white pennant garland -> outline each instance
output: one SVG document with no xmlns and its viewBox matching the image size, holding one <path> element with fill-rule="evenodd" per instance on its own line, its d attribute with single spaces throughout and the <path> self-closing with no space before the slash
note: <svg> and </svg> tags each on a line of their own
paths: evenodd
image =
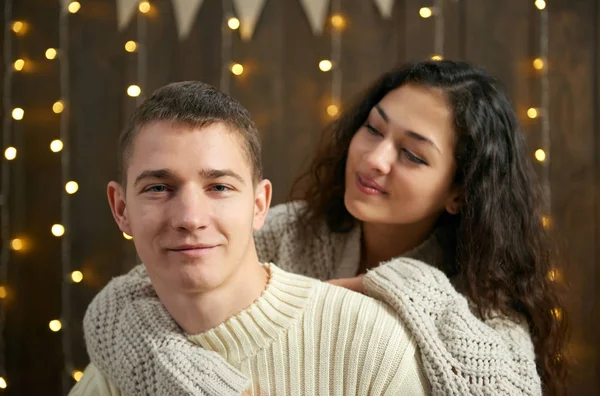
<svg viewBox="0 0 600 396">
<path fill-rule="evenodd" d="M 300 3 L 304 10 L 307 16 L 312 32 L 319 35 L 323 32 L 327 11 L 329 8 L 329 0 L 300 0 Z"/>
<path fill-rule="evenodd" d="M 125 28 L 128 24 L 134 14 L 137 7 L 139 3 L 139 0 L 117 0 L 117 15 L 118 29 L 121 30 Z"/>
<path fill-rule="evenodd" d="M 379 11 L 384 18 L 391 18 L 394 4 L 394 0 L 374 0 L 375 3 Z"/>
<path fill-rule="evenodd" d="M 175 13 L 175 18 L 177 26 L 179 39 L 186 38 L 189 34 L 197 15 L 198 11 L 203 4 L 203 0 L 173 0 L 173 5 Z"/>
<path fill-rule="evenodd" d="M 255 28 L 257 22 L 267 0 L 233 0 L 237 16 L 240 21 L 240 34 L 242 39 L 246 41 L 250 40 L 252 38 Z"/>
</svg>

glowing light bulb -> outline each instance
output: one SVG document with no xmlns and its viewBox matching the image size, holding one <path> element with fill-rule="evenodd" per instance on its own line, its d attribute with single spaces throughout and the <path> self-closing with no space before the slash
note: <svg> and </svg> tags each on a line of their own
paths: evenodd
<svg viewBox="0 0 600 396">
<path fill-rule="evenodd" d="M 555 319 L 560 320 L 562 319 L 562 310 L 559 308 L 554 308 L 553 310 L 552 308 L 552 313 L 555 318 Z"/>
<path fill-rule="evenodd" d="M 533 62 L 533 66 L 536 70 L 540 70 L 544 68 L 544 61 L 540 58 L 536 58 Z"/>
<path fill-rule="evenodd" d="M 535 6 L 540 10 L 541 10 L 545 9 L 546 5 L 546 2 L 543 0 L 536 0 L 535 2 Z"/>
<path fill-rule="evenodd" d="M 53 48 L 48 48 L 45 53 L 46 58 L 50 60 L 52 60 L 56 58 L 57 54 L 57 50 Z"/>
<path fill-rule="evenodd" d="M 132 240 L 133 238 L 133 237 L 124 232 L 123 233 L 123 237 L 127 240 Z"/>
<path fill-rule="evenodd" d="M 4 154 L 6 159 L 9 160 L 14 160 L 17 156 L 17 149 L 11 146 L 6 149 Z"/>
<path fill-rule="evenodd" d="M 244 70 L 243 66 L 241 64 L 237 63 L 236 63 L 231 66 L 231 71 L 233 74 L 238 76 L 242 74 Z"/>
<path fill-rule="evenodd" d="M 21 108 L 14 108 L 12 112 L 12 115 L 13 119 L 18 120 L 22 120 L 24 116 L 24 110 Z"/>
<path fill-rule="evenodd" d="M 333 104 L 332 104 L 328 106 L 326 110 L 328 115 L 332 117 L 336 116 L 339 112 L 339 108 L 337 105 Z"/>
<path fill-rule="evenodd" d="M 440 55 L 433 55 L 432 57 L 431 55 L 431 60 L 435 61 L 439 61 L 443 60 L 443 57 Z"/>
<path fill-rule="evenodd" d="M 233 30 L 237 30 L 240 26 L 240 22 L 238 18 L 232 17 L 231 19 L 230 17 L 227 23 L 229 28 Z"/>
<path fill-rule="evenodd" d="M 141 88 L 137 85 L 130 85 L 127 89 L 127 94 L 131 97 L 138 97 L 141 93 Z"/>
<path fill-rule="evenodd" d="M 5 389 L 7 388 L 7 384 L 6 380 L 2 377 L 0 377 L 0 389 Z"/>
<path fill-rule="evenodd" d="M 65 229 L 63 225 L 59 224 L 55 224 L 51 227 L 51 231 L 54 236 L 59 237 L 63 236 L 65 232 Z"/>
<path fill-rule="evenodd" d="M 83 279 L 83 275 L 81 271 L 73 271 L 71 274 L 71 278 L 74 283 L 80 283 Z"/>
<path fill-rule="evenodd" d="M 74 370 L 72 373 L 72 375 L 73 379 L 77 382 L 79 382 L 83 376 L 83 372 L 82 372 L 78 370 Z"/>
<path fill-rule="evenodd" d="M 78 190 L 78 183 L 74 181 L 70 181 L 66 183 L 65 188 L 66 192 L 69 194 L 75 194 Z"/>
<path fill-rule="evenodd" d="M 535 108 L 531 108 L 527 110 L 527 116 L 532 119 L 534 119 L 538 117 L 539 115 L 539 111 Z"/>
<path fill-rule="evenodd" d="M 17 71 L 22 71 L 25 65 L 25 61 L 22 59 L 17 59 L 14 63 L 14 69 Z"/>
<path fill-rule="evenodd" d="M 54 113 L 58 114 L 62 113 L 64 109 L 64 105 L 62 101 L 58 100 L 60 101 L 57 101 L 53 104 L 52 109 Z"/>
<path fill-rule="evenodd" d="M 429 7 L 421 7 L 419 11 L 419 15 L 423 18 L 428 18 L 432 16 L 433 14 L 432 9 Z"/>
<path fill-rule="evenodd" d="M 139 5 L 139 11 L 143 13 L 147 13 L 149 12 L 151 7 L 149 2 L 147 1 L 142 1 Z"/>
<path fill-rule="evenodd" d="M 330 71 L 332 68 L 332 62 L 329 60 L 321 60 L 319 63 L 319 69 L 324 72 Z"/>
<path fill-rule="evenodd" d="M 49 322 L 49 327 L 51 331 L 56 332 L 60 331 L 62 328 L 62 322 L 61 324 L 60 320 L 53 320 Z"/>
<path fill-rule="evenodd" d="M 331 18 L 331 22 L 333 27 L 337 29 L 341 29 L 345 27 L 346 22 L 344 18 L 339 14 L 334 14 Z"/>
<path fill-rule="evenodd" d="M 137 44 L 135 41 L 131 40 L 125 43 L 125 50 L 128 52 L 135 52 L 137 48 Z"/>
<path fill-rule="evenodd" d="M 61 140 L 55 139 L 57 140 L 53 140 L 50 145 L 50 148 L 52 152 L 60 152 L 63 148 L 63 144 Z"/>
<path fill-rule="evenodd" d="M 23 249 L 24 245 L 22 240 L 18 238 L 16 238 L 11 241 L 11 249 L 15 251 L 18 251 Z"/>
<path fill-rule="evenodd" d="M 546 153 L 541 149 L 537 149 L 535 153 L 535 157 L 537 161 L 541 162 L 545 161 L 546 157 Z"/>
<path fill-rule="evenodd" d="M 7 291 L 5 287 L 4 286 L 0 286 L 0 299 L 3 299 L 7 297 Z"/>
<path fill-rule="evenodd" d="M 80 9 L 81 8 L 81 4 L 80 3 L 76 1 L 72 1 L 68 6 L 68 11 L 73 14 L 77 13 Z"/>
<path fill-rule="evenodd" d="M 24 26 L 23 22 L 19 21 L 14 21 L 12 25 L 12 29 L 14 33 L 20 33 L 22 30 Z"/>
</svg>

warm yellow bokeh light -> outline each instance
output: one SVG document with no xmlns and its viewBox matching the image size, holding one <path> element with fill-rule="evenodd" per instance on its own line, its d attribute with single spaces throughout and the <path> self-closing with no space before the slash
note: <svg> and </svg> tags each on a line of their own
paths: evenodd
<svg viewBox="0 0 600 396">
<path fill-rule="evenodd" d="M 7 296 L 7 291 L 5 287 L 4 286 L 0 286 L 0 299 L 5 299 Z"/>
<path fill-rule="evenodd" d="M 334 14 L 331 18 L 331 20 L 332 26 L 336 28 L 337 29 L 341 29 L 345 27 L 345 20 L 342 16 L 338 14 Z"/>
<path fill-rule="evenodd" d="M 339 112 L 339 108 L 337 105 L 333 104 L 332 104 L 328 106 L 326 111 L 328 115 L 333 117 L 337 115 Z"/>
<path fill-rule="evenodd" d="M 137 44 L 135 41 L 131 40 L 125 43 L 125 50 L 128 52 L 135 52 L 137 48 Z"/>
<path fill-rule="evenodd" d="M 6 380 L 2 377 L 0 377 L 0 389 L 5 389 L 7 388 L 7 384 Z"/>
<path fill-rule="evenodd" d="M 131 97 L 138 97 L 141 93 L 141 88 L 137 85 L 130 85 L 127 89 L 127 94 Z"/>
<path fill-rule="evenodd" d="M 62 101 L 59 100 L 54 103 L 52 108 L 53 112 L 57 114 L 62 113 L 64 109 L 64 105 Z"/>
<path fill-rule="evenodd" d="M 242 74 L 244 70 L 243 66 L 241 64 L 237 63 L 236 63 L 231 66 L 231 71 L 233 74 L 238 76 Z"/>
<path fill-rule="evenodd" d="M 74 181 L 70 181 L 66 183 L 65 188 L 66 192 L 69 194 L 73 194 L 77 192 L 79 187 L 78 188 L 78 183 Z"/>
<path fill-rule="evenodd" d="M 22 120 L 24 116 L 24 110 L 21 108 L 14 108 L 12 112 L 12 115 L 13 119 L 18 120 Z"/>
<path fill-rule="evenodd" d="M 80 10 L 81 6 L 81 4 L 80 3 L 76 1 L 72 1 L 68 6 L 68 9 L 70 13 L 76 13 Z"/>
<path fill-rule="evenodd" d="M 16 238 L 11 241 L 11 249 L 17 251 L 22 250 L 24 246 L 22 239 Z"/>
<path fill-rule="evenodd" d="M 547 229 L 550 228 L 551 224 L 551 218 L 548 216 L 542 216 L 542 223 L 543 227 Z M 544 154 L 544 159 L 545 157 L 545 152 Z"/>
<path fill-rule="evenodd" d="M 439 61 L 443 60 L 443 57 L 440 55 L 433 55 L 432 57 L 431 55 L 431 60 L 435 61 Z"/>
<path fill-rule="evenodd" d="M 538 117 L 539 113 L 539 111 L 535 108 L 529 108 L 527 111 L 527 116 L 532 119 L 534 119 Z"/>
<path fill-rule="evenodd" d="M 14 69 L 17 71 L 22 71 L 25 65 L 25 61 L 22 59 L 17 59 L 14 63 Z"/>
<path fill-rule="evenodd" d="M 535 151 L 535 157 L 537 161 L 541 162 L 545 161 L 546 157 L 546 153 L 541 149 L 539 149 Z"/>
<path fill-rule="evenodd" d="M 14 21 L 12 25 L 12 29 L 14 33 L 20 33 L 24 26 L 23 22 L 19 21 Z"/>
<path fill-rule="evenodd" d="M 543 0 L 536 0 L 535 2 L 535 6 L 540 10 L 541 10 L 545 9 L 546 5 L 546 2 Z"/>
<path fill-rule="evenodd" d="M 61 140 L 55 139 L 57 140 L 53 140 L 50 145 L 50 148 L 52 152 L 60 152 L 63 148 L 63 144 Z"/>
<path fill-rule="evenodd" d="M 57 54 L 57 50 L 54 48 L 48 48 L 45 53 L 46 58 L 50 60 L 51 60 L 55 59 Z"/>
<path fill-rule="evenodd" d="M 73 271 L 71 274 L 71 278 L 74 283 L 80 283 L 83 279 L 83 275 L 81 271 Z"/>
<path fill-rule="evenodd" d="M 553 282 L 559 281 L 561 277 L 561 274 L 560 270 L 556 269 L 553 269 L 548 272 L 548 279 Z"/>
<path fill-rule="evenodd" d="M 559 308 L 554 308 L 552 311 L 553 316 L 558 320 L 561 320 L 562 318 L 562 310 Z"/>
<path fill-rule="evenodd" d="M 229 18 L 228 23 L 227 22 L 229 28 L 233 30 L 237 30 L 240 26 L 240 22 L 238 18 L 232 17 L 233 18 Z"/>
<path fill-rule="evenodd" d="M 431 8 L 427 7 L 421 7 L 419 11 L 419 15 L 423 18 L 427 18 L 431 17 L 433 13 Z"/>
<path fill-rule="evenodd" d="M 79 382 L 83 376 L 83 372 L 82 372 L 78 370 L 74 370 L 72 373 L 72 375 L 73 379 L 77 382 Z"/>
<path fill-rule="evenodd" d="M 60 331 L 62 327 L 62 322 L 61 324 L 60 320 L 53 320 L 49 322 L 49 327 L 51 331 L 56 332 Z"/>
<path fill-rule="evenodd" d="M 132 240 L 133 238 L 133 237 L 124 232 L 123 233 L 123 237 L 128 240 Z"/>
<path fill-rule="evenodd" d="M 9 160 L 14 160 L 17 156 L 17 150 L 16 148 L 11 146 L 6 149 L 4 154 L 6 159 Z"/>
<path fill-rule="evenodd" d="M 55 224 L 51 227 L 51 231 L 54 236 L 59 237 L 65 234 L 65 229 L 63 225 L 59 224 Z"/>
<path fill-rule="evenodd" d="M 139 5 L 139 11 L 143 13 L 145 13 L 149 12 L 151 7 L 149 2 L 147 1 L 142 1 Z"/>
<path fill-rule="evenodd" d="M 321 60 L 319 63 L 319 69 L 324 72 L 330 71 L 332 68 L 332 62 L 329 60 Z"/>
<path fill-rule="evenodd" d="M 540 58 L 536 58 L 533 62 L 533 67 L 538 70 L 540 70 L 544 68 L 544 61 Z"/>
</svg>

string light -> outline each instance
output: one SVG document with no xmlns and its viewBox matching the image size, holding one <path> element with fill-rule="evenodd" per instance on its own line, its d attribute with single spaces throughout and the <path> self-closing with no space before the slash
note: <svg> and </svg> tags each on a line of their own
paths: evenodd
<svg viewBox="0 0 600 396">
<path fill-rule="evenodd" d="M 151 7 L 149 2 L 147 1 L 142 1 L 139 5 L 139 11 L 142 13 L 147 13 L 150 11 Z"/>
<path fill-rule="evenodd" d="M 346 22 L 344 18 L 339 14 L 334 14 L 333 16 L 332 14 L 331 20 L 332 26 L 337 29 L 343 29 L 345 26 Z"/>
<path fill-rule="evenodd" d="M 57 139 L 51 142 L 50 147 L 51 151 L 57 153 L 55 152 L 60 152 L 63 148 L 63 144 L 61 140 Z"/>
<path fill-rule="evenodd" d="M 433 14 L 433 12 L 431 8 L 429 7 L 423 7 L 419 9 L 419 14 L 423 19 L 430 18 Z"/>
<path fill-rule="evenodd" d="M 542 70 L 544 67 L 544 61 L 540 58 L 536 58 L 533 62 L 533 67 L 537 70 Z"/>
<path fill-rule="evenodd" d="M 6 149 L 4 154 L 6 159 L 10 161 L 10 160 L 14 160 L 17 156 L 17 150 L 16 148 L 11 146 Z"/>
<path fill-rule="evenodd" d="M 22 120 L 24 116 L 24 110 L 21 108 L 14 108 L 12 112 L 12 116 L 14 120 Z"/>
<path fill-rule="evenodd" d="M 60 101 L 57 101 L 53 104 L 52 109 L 54 113 L 58 114 L 62 113 L 64 109 L 64 105 L 62 101 L 58 100 Z"/>
<path fill-rule="evenodd" d="M 234 75 L 238 76 L 242 74 L 244 71 L 244 69 L 242 65 L 238 63 L 234 63 L 231 67 L 231 71 Z"/>
<path fill-rule="evenodd" d="M 18 251 L 23 249 L 24 245 L 22 240 L 18 238 L 16 238 L 11 241 L 11 249 L 15 251 Z"/>
<path fill-rule="evenodd" d="M 544 162 L 546 158 L 546 154 L 543 149 L 539 149 L 535 151 L 535 156 L 536 160 L 540 162 Z"/>
<path fill-rule="evenodd" d="M 12 24 L 12 30 L 13 32 L 18 34 L 18 33 L 22 32 L 22 31 L 24 27 L 24 23 L 20 21 L 14 21 Z"/>
<path fill-rule="evenodd" d="M 546 5 L 546 2 L 543 0 L 536 0 L 535 2 L 535 6 L 540 10 L 541 10 L 545 9 Z"/>
<path fill-rule="evenodd" d="M 339 108 L 337 105 L 333 104 L 332 104 L 328 106 L 326 110 L 328 115 L 332 117 L 335 117 L 339 112 Z"/>
<path fill-rule="evenodd" d="M 539 116 L 539 112 L 538 109 L 534 108 L 529 108 L 527 111 L 527 116 L 532 119 L 534 119 L 538 117 Z"/>
<path fill-rule="evenodd" d="M 137 44 L 135 41 L 131 40 L 125 43 L 125 50 L 128 52 L 135 52 L 137 48 Z"/>
<path fill-rule="evenodd" d="M 443 57 L 439 55 L 433 55 L 432 57 L 431 55 L 431 60 L 435 61 L 439 61 L 443 60 Z"/>
<path fill-rule="evenodd" d="M 51 331 L 56 332 L 60 331 L 62 328 L 62 324 L 60 320 L 53 320 L 49 322 L 49 327 Z"/>
<path fill-rule="evenodd" d="M 319 63 L 319 69 L 324 72 L 330 71 L 332 68 L 332 62 L 329 60 L 321 60 Z"/>
<path fill-rule="evenodd" d="M 63 225 L 59 224 L 55 224 L 51 227 L 51 231 L 54 236 L 59 237 L 63 236 L 65 232 L 65 229 Z"/>
<path fill-rule="evenodd" d="M 68 11 L 73 14 L 77 13 L 80 9 L 81 8 L 81 4 L 80 3 L 76 1 L 72 1 L 68 6 Z"/>
<path fill-rule="evenodd" d="M 5 389 L 7 388 L 7 384 L 6 380 L 2 377 L 0 377 L 0 389 Z"/>
<path fill-rule="evenodd" d="M 230 18 L 229 18 L 227 23 L 229 28 L 232 30 L 237 30 L 240 26 L 240 22 L 238 18 L 232 17 Z"/>
<path fill-rule="evenodd" d="M 130 85 L 127 89 L 127 94 L 131 97 L 136 97 L 140 96 L 141 92 L 141 88 L 137 85 Z"/>
<path fill-rule="evenodd" d="M 78 183 L 74 181 L 70 181 L 66 183 L 65 188 L 66 192 L 69 194 L 75 194 L 78 190 Z"/>
<path fill-rule="evenodd" d="M 83 376 L 83 372 L 82 372 L 78 370 L 74 370 L 72 373 L 72 375 L 73 379 L 77 382 L 79 382 Z"/>
<path fill-rule="evenodd" d="M 555 282 L 559 280 L 561 276 L 561 274 L 559 270 L 557 269 L 551 269 L 548 273 L 548 278 L 551 282 Z"/>
<path fill-rule="evenodd" d="M 46 58 L 50 60 L 52 60 L 56 58 L 57 52 L 55 48 L 48 48 L 45 53 Z"/>
<path fill-rule="evenodd" d="M 17 59 L 14 63 L 14 70 L 19 71 L 23 70 L 23 69 L 25 65 L 25 61 L 22 59 Z"/>
<path fill-rule="evenodd" d="M 7 296 L 7 291 L 5 287 L 4 286 L 0 286 L 0 299 L 5 299 Z"/>
<path fill-rule="evenodd" d="M 81 271 L 73 271 L 71 274 L 71 280 L 75 283 L 80 283 L 83 279 L 83 275 Z"/>
<path fill-rule="evenodd" d="M 124 238 L 127 240 L 132 240 L 133 238 L 133 237 L 124 232 L 122 233 Z"/>
</svg>

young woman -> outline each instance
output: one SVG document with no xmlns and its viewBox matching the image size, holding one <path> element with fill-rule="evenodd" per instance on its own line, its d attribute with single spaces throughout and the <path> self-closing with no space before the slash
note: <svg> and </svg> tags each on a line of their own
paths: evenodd
<svg viewBox="0 0 600 396">
<path fill-rule="evenodd" d="M 322 279 L 354 278 L 343 282 L 393 306 L 415 337 L 433 394 L 509 394 L 532 395 L 560 393 L 565 374 L 564 360 L 560 358 L 565 342 L 566 321 L 554 318 L 552 310 L 561 307 L 554 285 L 546 276 L 554 264 L 543 223 L 540 194 L 514 109 L 497 81 L 482 70 L 457 61 L 426 62 L 412 64 L 386 73 L 327 130 L 326 138 L 308 173 L 299 179 L 300 201 L 273 207 L 265 227 L 254 236 L 261 261 L 273 262 L 284 269 Z M 127 394 L 136 391 L 127 384 L 144 369 L 145 378 L 173 378 L 184 372 L 191 384 L 189 393 L 201 390 L 207 376 L 225 382 L 231 373 L 212 373 L 208 353 L 188 342 L 152 294 L 148 278 L 135 271 L 130 275 L 108 285 L 92 303 L 85 318 L 86 340 L 92 361 Z M 141 314 L 164 323 L 162 332 L 153 334 L 135 319 Z M 116 340 L 97 330 L 106 325 L 118 326 L 125 336 Z M 177 345 L 177 358 L 161 359 L 161 348 Z"/>
</svg>

